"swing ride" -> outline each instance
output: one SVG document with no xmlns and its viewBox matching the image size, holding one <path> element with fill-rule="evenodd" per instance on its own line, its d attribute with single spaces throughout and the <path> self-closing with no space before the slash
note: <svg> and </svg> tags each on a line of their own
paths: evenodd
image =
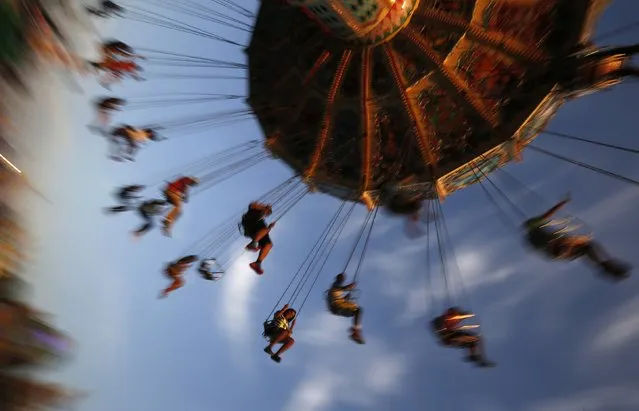
<svg viewBox="0 0 639 411">
<path fill-rule="evenodd" d="M 608 256 L 590 237 L 572 235 L 571 220 L 559 221 L 550 218 L 567 200 L 534 217 L 521 210 L 495 183 L 494 175 L 510 176 L 502 167 L 513 160 L 521 160 L 523 150 L 535 151 L 637 186 L 638 181 L 545 150 L 532 144 L 539 134 L 630 152 L 639 151 L 547 130 L 547 125 L 563 104 L 577 96 L 617 84 L 626 76 L 637 75 L 627 61 L 639 47 L 594 48 L 590 40 L 594 26 L 611 0 L 556 0 L 537 2 L 518 0 L 423 0 L 326 2 L 322 0 L 291 0 L 287 2 L 261 2 L 257 16 L 230 0 L 214 1 L 240 17 L 234 18 L 192 1 L 170 3 L 158 0 L 155 5 L 240 30 L 252 31 L 246 20 L 256 17 L 245 64 L 152 49 L 134 47 L 112 40 L 118 50 L 103 47 L 105 60 L 121 60 L 144 54 L 146 65 L 248 71 L 248 108 L 162 120 L 137 127 L 158 129 L 169 134 L 168 143 L 183 135 L 237 122 L 254 114 L 265 136 L 264 148 L 254 140 L 206 157 L 143 184 L 147 187 L 162 187 L 164 198 L 175 207 L 167 218 L 170 225 L 181 211 L 188 189 L 170 190 L 178 180 L 193 179 L 192 197 L 272 157 L 288 165 L 295 175 L 267 192 L 243 211 L 229 217 L 180 253 L 164 270 L 172 282 L 162 297 L 183 286 L 185 273 L 199 260 L 198 271 L 204 280 L 218 280 L 243 251 L 261 252 L 250 268 L 262 275 L 261 263 L 271 249 L 270 230 L 310 192 L 318 191 L 340 199 L 341 203 L 264 322 L 264 336 L 270 341 L 265 350 L 276 363 L 293 343 L 293 327 L 354 210 L 361 202 L 369 209 L 342 273 L 353 272 L 351 285 L 336 279 L 326 299 L 333 315 L 354 317 L 351 339 L 361 343 L 356 283 L 380 207 L 398 215 L 424 215 L 429 265 L 431 232 L 433 228 L 445 280 L 455 259 L 441 203 L 446 196 L 478 183 L 501 217 L 506 216 L 493 193 L 498 193 L 517 215 L 519 222 L 505 221 L 523 234 L 535 248 L 557 259 L 589 258 L 609 278 L 626 279 L 631 267 Z M 469 360 L 480 366 L 492 365 L 484 356 L 482 338 L 458 323 L 473 315 L 454 305 L 451 290 L 447 289 L 447 304 L 432 330 L 443 345 L 469 349 Z M 103 126 L 115 110 L 140 110 L 242 98 L 238 95 L 188 93 L 135 99 L 111 97 L 107 106 L 97 104 Z M 126 18 L 241 47 L 241 43 L 152 11 L 125 4 Z M 251 240 L 244 249 L 236 245 L 244 236 Z M 177 75 L 151 76 L 149 78 L 190 78 Z M 207 78 L 230 79 L 225 73 Z M 276 352 L 271 351 L 277 343 L 283 346 Z"/>
<path fill-rule="evenodd" d="M 305 1 L 261 3 L 251 43 L 247 51 L 249 64 L 249 101 L 266 136 L 268 149 L 299 173 L 315 188 L 332 195 L 373 205 L 377 201 L 370 196 L 391 181 L 400 189 L 417 189 L 427 199 L 437 194 L 442 198 L 475 182 L 473 166 L 489 173 L 515 159 L 521 159 L 521 151 L 542 131 L 565 100 L 562 90 L 556 87 L 559 72 L 549 62 L 561 60 L 579 43 L 588 39 L 593 26 L 607 1 L 553 1 L 535 2 L 480 0 L 474 1 L 405 0 L 394 2 L 344 2 Z"/>
</svg>

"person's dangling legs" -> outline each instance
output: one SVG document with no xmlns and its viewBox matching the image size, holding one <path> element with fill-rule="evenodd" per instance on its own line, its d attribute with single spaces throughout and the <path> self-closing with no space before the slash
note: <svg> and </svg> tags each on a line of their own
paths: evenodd
<svg viewBox="0 0 639 411">
<path fill-rule="evenodd" d="M 593 241 L 589 241 L 588 243 L 580 246 L 579 252 L 602 270 L 604 274 L 616 279 L 623 279 L 629 277 L 630 266 L 609 256 L 601 245 Z"/>
<path fill-rule="evenodd" d="M 175 221 L 181 213 L 182 209 L 182 198 L 181 194 L 172 190 L 167 190 L 165 193 L 166 199 L 172 206 L 172 208 L 166 216 L 163 222 L 163 230 L 166 236 L 170 236 L 173 225 Z"/>
<path fill-rule="evenodd" d="M 121 205 L 119 206 L 115 206 L 107 208 L 106 209 L 105 211 L 108 213 L 118 213 L 125 212 L 133 210 L 133 207 L 129 205 Z"/>
<path fill-rule="evenodd" d="M 134 231 L 134 236 L 136 237 L 140 237 L 145 234 L 151 229 L 153 228 L 153 217 L 147 213 L 144 213 L 146 212 L 140 210 L 139 215 L 143 218 L 144 222 L 138 229 Z"/>
<path fill-rule="evenodd" d="M 249 264 L 250 268 L 254 270 L 258 275 L 263 275 L 263 270 L 261 266 L 263 261 L 267 257 L 271 250 L 273 246 L 270 236 L 266 230 L 266 234 L 261 237 L 257 242 L 260 251 L 257 258 L 255 262 Z M 258 238 L 257 236 L 254 238 Z"/>
<path fill-rule="evenodd" d="M 170 293 L 180 288 L 184 285 L 184 281 L 180 276 L 176 277 L 174 277 L 172 282 L 169 287 L 168 287 L 164 290 L 162 292 L 160 297 L 163 298 L 167 297 Z"/>
<path fill-rule="evenodd" d="M 268 346 L 263 350 L 270 355 L 273 360 L 279 363 L 281 360 L 281 355 L 293 346 L 295 341 L 294 341 L 289 330 L 280 330 L 280 332 L 272 338 Z M 282 344 L 280 348 L 274 354 L 272 350 L 274 346 L 281 343 Z"/>
</svg>

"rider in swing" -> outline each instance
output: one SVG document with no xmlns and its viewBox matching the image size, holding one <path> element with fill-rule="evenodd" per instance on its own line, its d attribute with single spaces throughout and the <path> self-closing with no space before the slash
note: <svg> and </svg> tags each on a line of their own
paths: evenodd
<svg viewBox="0 0 639 411">
<path fill-rule="evenodd" d="M 115 194 L 116 198 L 120 204 L 119 206 L 115 206 L 107 208 L 105 212 L 112 213 L 116 213 L 130 211 L 134 209 L 135 207 L 134 203 L 138 200 L 143 198 L 137 194 L 146 187 L 142 185 L 129 185 L 120 188 Z"/>
<path fill-rule="evenodd" d="M 555 259 L 562 260 L 573 260 L 581 257 L 585 257 L 600 268 L 602 274 L 616 280 L 628 278 L 631 267 L 624 263 L 613 259 L 606 254 L 603 248 L 588 235 L 572 235 L 563 233 L 566 229 L 556 227 L 559 223 L 552 220 L 552 216 L 569 202 L 571 198 L 567 197 L 542 214 L 525 221 L 524 226 L 527 231 L 526 239 L 529 244 L 536 249 Z"/>
<path fill-rule="evenodd" d="M 255 262 L 250 263 L 249 267 L 259 275 L 263 275 L 262 263 L 269 253 L 273 245 L 269 235 L 271 229 L 275 226 L 274 222 L 267 225 L 264 218 L 272 214 L 272 206 L 268 204 L 264 204 L 257 202 L 250 203 L 247 211 L 242 217 L 241 223 L 245 236 L 251 238 L 251 242 L 246 247 L 247 250 L 255 252 L 259 250 L 259 254 Z"/>
<path fill-rule="evenodd" d="M 172 292 L 182 287 L 185 282 L 183 278 L 185 273 L 198 258 L 196 255 L 190 255 L 182 258 L 169 264 L 166 268 L 164 272 L 172 281 L 172 283 L 166 289 L 162 291 L 160 298 L 165 298 Z"/>
<path fill-rule="evenodd" d="M 119 60 L 111 58 L 108 58 L 100 62 L 89 62 L 90 66 L 97 70 L 99 72 L 104 72 L 107 74 L 100 79 L 100 84 L 107 89 L 110 89 L 111 85 L 127 76 L 138 81 L 142 81 L 143 79 L 139 73 L 144 70 L 135 61 L 129 60 Z"/>
<path fill-rule="evenodd" d="M 348 292 L 354 290 L 356 286 L 355 282 L 345 285 L 346 277 L 344 273 L 340 273 L 336 277 L 331 287 L 327 293 L 327 300 L 331 313 L 337 316 L 346 317 L 353 317 L 353 325 L 350 331 L 350 338 L 358 344 L 364 344 L 365 342 L 361 334 L 361 324 L 362 308 L 353 300 Z"/>
<path fill-rule="evenodd" d="M 281 362 L 281 355 L 293 346 L 295 341 L 292 336 L 293 331 L 296 321 L 296 311 L 285 304 L 280 310 L 275 313 L 272 321 L 265 323 L 263 335 L 270 341 L 268 346 L 264 348 L 264 352 L 270 355 L 271 359 L 277 363 Z M 273 347 L 277 344 L 282 344 L 280 348 L 273 354 Z"/>
<path fill-rule="evenodd" d="M 121 111 L 126 103 L 126 101 L 122 99 L 113 97 L 108 97 L 99 99 L 95 104 L 97 111 L 97 120 L 99 124 L 103 127 L 108 127 L 111 117 L 114 112 Z"/>
<path fill-rule="evenodd" d="M 150 141 L 154 141 L 158 142 L 163 140 L 156 131 L 150 128 L 139 129 L 128 125 L 123 125 L 110 132 L 112 140 L 115 144 L 115 153 L 111 155 L 112 160 L 121 161 L 123 158 L 129 161 L 135 161 L 135 155 L 142 144 Z"/>
<path fill-rule="evenodd" d="M 174 223 L 181 213 L 183 203 L 188 202 L 188 192 L 190 187 L 196 186 L 199 184 L 199 180 L 194 177 L 182 177 L 169 183 L 164 190 L 164 194 L 167 201 L 169 203 L 173 206 L 163 221 L 163 234 L 170 238 L 172 229 Z"/>
<path fill-rule="evenodd" d="M 137 208 L 138 214 L 143 218 L 144 222 L 138 229 L 133 232 L 134 239 L 140 238 L 142 236 L 152 229 L 154 225 L 154 218 L 162 214 L 168 204 L 165 200 L 153 199 L 144 202 Z"/>
<path fill-rule="evenodd" d="M 94 16 L 99 18 L 118 17 L 123 17 L 126 10 L 117 4 L 110 0 L 104 0 L 100 2 L 99 7 L 92 7 L 88 6 L 84 8 L 88 13 Z"/>
<path fill-rule="evenodd" d="M 490 367 L 494 365 L 485 358 L 482 338 L 477 334 L 465 331 L 468 328 L 475 328 L 478 326 L 460 326 L 461 322 L 468 318 L 474 317 L 474 314 L 465 312 L 457 307 L 451 307 L 441 315 L 432 320 L 431 325 L 433 331 L 443 345 L 455 348 L 464 348 L 468 349 L 469 353 L 465 360 L 475 363 L 478 367 Z"/>
</svg>

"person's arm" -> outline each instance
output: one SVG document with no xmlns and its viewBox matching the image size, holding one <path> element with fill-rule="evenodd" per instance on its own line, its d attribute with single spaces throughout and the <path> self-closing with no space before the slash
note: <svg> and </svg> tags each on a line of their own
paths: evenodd
<svg viewBox="0 0 639 411">
<path fill-rule="evenodd" d="M 282 309 L 281 309 L 274 314 L 274 318 L 278 317 L 282 315 L 287 308 L 288 310 L 289 305 L 287 304 L 285 304 Z"/>
<path fill-rule="evenodd" d="M 296 319 L 295 319 L 291 322 L 290 331 L 291 332 L 293 332 L 296 322 Z"/>
<path fill-rule="evenodd" d="M 354 282 L 350 284 L 345 287 L 343 287 L 347 290 L 351 290 L 355 289 L 355 288 L 357 284 L 358 283 Z"/>
<path fill-rule="evenodd" d="M 561 201 L 551 208 L 544 213 L 540 218 L 546 220 L 550 218 L 558 211 L 562 208 L 571 200 L 568 196 L 567 198 Z"/>
</svg>

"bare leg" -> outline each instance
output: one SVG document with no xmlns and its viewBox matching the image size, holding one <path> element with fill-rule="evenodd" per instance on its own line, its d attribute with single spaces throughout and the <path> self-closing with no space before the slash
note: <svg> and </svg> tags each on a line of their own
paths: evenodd
<svg viewBox="0 0 639 411">
<path fill-rule="evenodd" d="M 143 235 L 149 231 L 153 226 L 153 221 L 152 217 L 145 214 L 141 214 L 142 218 L 146 221 L 145 222 L 141 227 L 137 229 L 134 233 L 135 236 L 139 237 Z"/>
<path fill-rule="evenodd" d="M 272 248 L 272 243 L 267 243 L 261 248 L 260 252 L 256 261 L 259 263 L 262 263 L 263 261 L 267 256 L 270 252 Z"/>
<path fill-rule="evenodd" d="M 120 206 L 116 206 L 107 208 L 106 211 L 110 213 L 118 213 L 122 212 L 131 211 L 132 209 L 132 207 L 124 205 Z"/>
<path fill-rule="evenodd" d="M 265 236 L 268 234 L 269 234 L 270 230 L 268 228 L 264 228 L 259 230 L 253 239 L 253 241 L 257 243 L 258 242 Z"/>
<path fill-rule="evenodd" d="M 274 346 L 284 341 L 285 339 L 290 337 L 290 331 L 284 330 L 283 331 L 279 333 L 276 337 L 272 339 L 267 347 L 268 350 L 272 350 Z"/>
<path fill-rule="evenodd" d="M 359 344 L 364 344 L 365 342 L 361 334 L 361 320 L 362 310 L 359 306 L 355 312 L 353 320 L 353 326 L 351 329 L 351 333 L 350 338 L 354 341 Z"/>
<path fill-rule="evenodd" d="M 184 280 L 180 277 L 175 277 L 172 282 L 170 286 L 163 291 L 161 295 L 161 299 L 166 297 L 172 292 L 180 288 L 184 285 Z"/>
<path fill-rule="evenodd" d="M 283 344 L 278 350 L 275 354 L 276 357 L 278 357 L 291 348 L 294 344 L 294 339 L 289 335 L 283 342 Z"/>
<path fill-rule="evenodd" d="M 182 200 L 180 194 L 169 191 L 167 194 L 169 201 L 173 206 L 173 207 L 166 216 L 164 222 L 164 228 L 165 234 L 170 235 L 173 225 L 175 221 L 182 212 Z"/>
<path fill-rule="evenodd" d="M 608 256 L 602 246 L 595 242 L 591 242 L 584 248 L 586 258 L 603 270 L 604 274 L 616 279 L 623 279 L 628 277 L 630 269 L 627 265 Z"/>
</svg>

